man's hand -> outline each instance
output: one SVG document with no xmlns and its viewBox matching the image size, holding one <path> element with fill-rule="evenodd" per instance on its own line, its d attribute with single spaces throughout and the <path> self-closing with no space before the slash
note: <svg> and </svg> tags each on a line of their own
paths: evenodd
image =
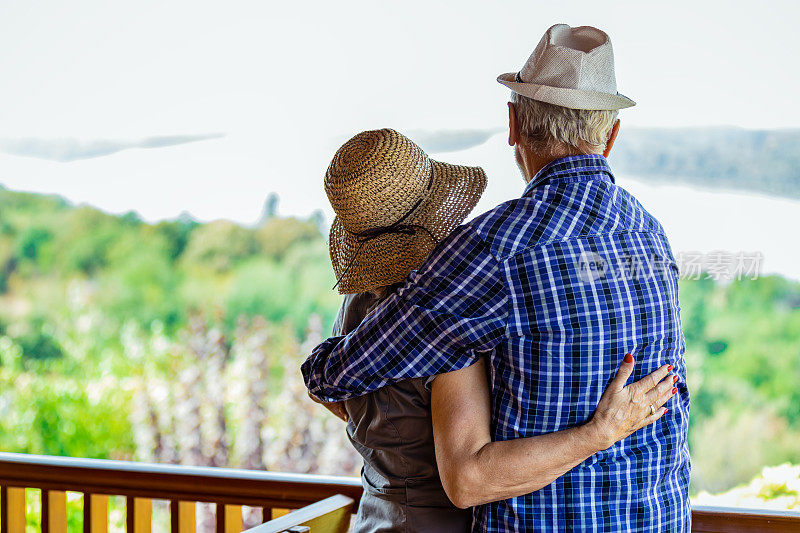
<svg viewBox="0 0 800 533">
<path fill-rule="evenodd" d="M 319 404 L 323 406 L 340 419 L 345 422 L 348 422 L 348 416 L 346 411 L 344 407 L 344 402 L 324 402 L 313 396 L 309 391 L 308 395 L 314 402 Z"/>
</svg>

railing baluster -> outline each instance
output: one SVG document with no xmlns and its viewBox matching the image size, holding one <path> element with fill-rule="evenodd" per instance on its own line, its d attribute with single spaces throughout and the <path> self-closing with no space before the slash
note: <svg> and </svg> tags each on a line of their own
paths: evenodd
<svg viewBox="0 0 800 533">
<path fill-rule="evenodd" d="M 108 533 L 108 513 L 110 497 L 107 495 L 92 495 L 95 500 L 92 506 L 95 513 L 93 520 L 94 525 L 91 533 Z"/>
<path fill-rule="evenodd" d="M 91 510 L 92 504 L 91 493 L 83 493 L 83 533 L 91 533 L 92 514 Z"/>
<path fill-rule="evenodd" d="M 190 502 L 180 501 L 178 506 L 179 508 L 179 533 L 196 533 L 196 502 Z"/>
<path fill-rule="evenodd" d="M 108 533 L 108 507 L 109 497 L 106 495 L 100 495 L 88 493 L 84 493 L 83 502 L 83 529 L 84 533 Z"/>
<path fill-rule="evenodd" d="M 196 533 L 195 512 L 195 502 L 187 502 L 175 500 L 171 500 L 170 505 L 171 533 Z"/>
<path fill-rule="evenodd" d="M 170 500 L 170 533 L 179 533 L 180 521 L 178 501 L 176 500 Z"/>
<path fill-rule="evenodd" d="M 49 517 L 50 510 L 49 497 L 50 497 L 49 493 L 46 489 L 42 489 L 40 493 L 40 533 L 48 533 L 50 529 L 50 515 Z"/>
<path fill-rule="evenodd" d="M 0 489 L 0 528 L 0 532 L 5 533 L 9 533 L 24 532 L 26 527 L 26 513 L 25 488 L 9 487 L 3 485 Z"/>
<path fill-rule="evenodd" d="M 134 502 L 134 498 L 131 496 L 127 496 L 125 505 L 126 519 L 126 533 L 133 533 L 135 526 Z"/>
<path fill-rule="evenodd" d="M 225 514 L 224 533 L 241 533 L 243 529 L 242 508 L 241 506 L 229 505 L 225 505 Z"/>
<path fill-rule="evenodd" d="M 152 501 L 149 499 L 142 498 L 126 497 L 126 528 L 127 533 L 151 533 L 152 511 Z"/>
<path fill-rule="evenodd" d="M 239 533 L 243 530 L 242 511 L 241 506 L 230 505 L 226 505 L 222 503 L 216 503 L 216 533 Z"/>
<path fill-rule="evenodd" d="M 66 493 L 65 491 L 60 491 L 41 489 L 41 533 L 67 533 Z"/>
<path fill-rule="evenodd" d="M 225 533 L 226 512 L 225 505 L 221 503 L 217 503 L 215 515 L 216 515 L 216 533 Z"/>
</svg>

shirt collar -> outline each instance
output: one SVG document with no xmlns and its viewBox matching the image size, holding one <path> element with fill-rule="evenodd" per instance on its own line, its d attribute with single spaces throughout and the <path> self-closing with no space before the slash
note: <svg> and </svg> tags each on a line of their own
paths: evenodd
<svg viewBox="0 0 800 533">
<path fill-rule="evenodd" d="M 614 178 L 607 160 L 604 156 L 597 154 L 585 154 L 569 156 L 551 161 L 542 168 L 525 187 L 523 196 L 529 196 L 535 188 L 546 184 L 551 180 L 561 178 L 574 178 L 579 181 L 595 179 L 609 179 L 614 184 Z"/>
</svg>

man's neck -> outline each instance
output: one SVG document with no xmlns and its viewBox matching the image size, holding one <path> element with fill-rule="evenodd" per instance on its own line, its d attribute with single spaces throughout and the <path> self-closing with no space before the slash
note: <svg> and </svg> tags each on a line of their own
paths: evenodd
<svg viewBox="0 0 800 533">
<path fill-rule="evenodd" d="M 538 154 L 524 147 L 520 148 L 522 159 L 520 164 L 526 183 L 529 183 L 538 173 L 538 172 L 548 164 L 558 159 L 575 155 L 587 155 L 576 151 L 565 151 L 546 155 Z"/>
</svg>

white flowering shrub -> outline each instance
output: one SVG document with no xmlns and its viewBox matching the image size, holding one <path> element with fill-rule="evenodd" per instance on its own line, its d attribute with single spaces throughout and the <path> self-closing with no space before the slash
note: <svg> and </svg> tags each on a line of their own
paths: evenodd
<svg viewBox="0 0 800 533">
<path fill-rule="evenodd" d="M 710 494 L 706 492 L 701 492 L 692 500 L 692 504 L 701 505 L 777 510 L 795 510 L 800 511 L 800 465 L 792 465 L 787 463 L 773 467 L 765 467 L 758 476 L 745 486 L 741 486 L 719 494 Z"/>
</svg>

